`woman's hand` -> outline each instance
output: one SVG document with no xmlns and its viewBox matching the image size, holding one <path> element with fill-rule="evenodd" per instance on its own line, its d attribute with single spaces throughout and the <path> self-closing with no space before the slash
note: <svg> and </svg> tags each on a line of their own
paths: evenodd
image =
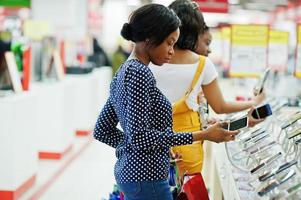
<svg viewBox="0 0 301 200">
<path fill-rule="evenodd" d="M 256 119 L 252 116 L 252 112 L 253 112 L 255 108 L 253 107 L 248 111 L 248 115 L 247 115 L 249 120 L 248 122 L 248 126 L 251 127 L 253 127 L 259 123 L 263 122 L 265 119 L 266 118 L 260 119 Z"/>
<path fill-rule="evenodd" d="M 182 157 L 181 154 L 177 153 L 179 152 L 174 152 L 171 150 L 170 149 L 170 154 L 171 158 L 170 162 L 172 163 L 176 163 L 182 161 Z"/>
<path fill-rule="evenodd" d="M 235 134 L 236 136 L 239 132 L 238 130 L 236 131 L 229 131 L 221 127 L 225 123 L 220 122 L 216 122 L 216 123 L 211 126 L 210 126 L 205 130 L 193 132 L 193 140 L 196 141 L 207 140 L 212 141 L 218 143 L 223 142 L 227 142 L 235 139 Z"/>
<path fill-rule="evenodd" d="M 253 99 L 254 103 L 253 102 L 254 106 L 257 106 L 263 102 L 266 97 L 266 95 L 264 91 L 261 92 L 261 93 L 254 97 L 254 101 Z"/>
</svg>

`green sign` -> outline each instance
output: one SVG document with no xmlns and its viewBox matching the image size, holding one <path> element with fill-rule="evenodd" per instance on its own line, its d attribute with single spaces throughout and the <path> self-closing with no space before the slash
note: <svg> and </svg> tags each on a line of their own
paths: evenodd
<svg viewBox="0 0 301 200">
<path fill-rule="evenodd" d="M 30 0 L 0 0 L 0 6 L 9 7 L 30 7 Z"/>
</svg>

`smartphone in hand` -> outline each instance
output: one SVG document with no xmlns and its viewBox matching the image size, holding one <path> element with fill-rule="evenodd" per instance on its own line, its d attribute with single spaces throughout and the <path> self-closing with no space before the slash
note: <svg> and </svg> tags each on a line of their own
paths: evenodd
<svg viewBox="0 0 301 200">
<path fill-rule="evenodd" d="M 255 96 L 259 95 L 263 90 L 265 83 L 270 72 L 270 68 L 267 68 L 262 75 L 258 81 L 254 88 L 254 92 Z"/>
<path fill-rule="evenodd" d="M 269 104 L 265 104 L 265 105 L 255 108 L 252 113 L 252 117 L 256 119 L 260 119 L 268 117 L 268 116 L 272 115 L 272 110 Z"/>
<path fill-rule="evenodd" d="M 234 131 L 234 130 L 238 130 L 244 128 L 248 126 L 248 117 L 242 117 L 242 118 L 234 120 L 224 124 L 222 127 L 223 128 L 227 130 Z"/>
</svg>

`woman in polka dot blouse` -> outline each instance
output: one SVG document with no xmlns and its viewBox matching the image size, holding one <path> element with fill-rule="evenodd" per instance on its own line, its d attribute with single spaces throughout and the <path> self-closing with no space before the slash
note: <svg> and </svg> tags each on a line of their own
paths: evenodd
<svg viewBox="0 0 301 200">
<path fill-rule="evenodd" d="M 120 33 L 125 39 L 133 41 L 135 45 L 131 55 L 126 62 L 121 65 L 119 70 L 114 77 L 110 89 L 110 96 L 99 116 L 93 134 L 96 139 L 111 146 L 116 149 L 117 162 L 114 171 L 116 180 L 119 187 L 124 193 L 126 200 L 157 200 L 171 200 L 172 198 L 167 179 L 169 167 L 169 151 L 172 146 L 191 144 L 194 141 L 204 140 L 209 139 L 218 142 L 227 140 L 231 140 L 239 131 L 227 131 L 221 128 L 221 124 L 217 124 L 203 131 L 180 133 L 176 133 L 172 131 L 172 108 L 170 103 L 167 99 L 156 86 L 156 81 L 148 65 L 151 62 L 159 66 L 169 62 L 174 52 L 173 47 L 179 36 L 179 31 L 180 21 L 174 12 L 162 5 L 154 4 L 148 4 L 134 11 L 130 17 L 129 23 L 125 23 Z M 217 140 L 212 133 L 217 133 L 225 137 L 220 140 L 220 135 Z M 123 132 L 116 127 L 119 122 L 123 130 Z"/>
</svg>

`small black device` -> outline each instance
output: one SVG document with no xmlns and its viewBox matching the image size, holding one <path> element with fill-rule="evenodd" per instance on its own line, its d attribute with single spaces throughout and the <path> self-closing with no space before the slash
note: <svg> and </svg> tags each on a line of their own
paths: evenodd
<svg viewBox="0 0 301 200">
<path fill-rule="evenodd" d="M 250 170 L 251 174 L 253 174 L 267 165 L 270 164 L 280 157 L 282 154 L 283 153 L 279 152 L 278 153 L 268 158 L 264 161 L 262 162 L 254 168 Z"/>
<path fill-rule="evenodd" d="M 264 181 L 268 180 L 269 178 L 273 177 L 278 174 L 296 164 L 297 164 L 297 161 L 293 160 L 294 161 L 287 162 L 273 169 L 272 169 L 266 173 L 260 176 L 259 177 L 259 181 L 263 182 Z"/>
<path fill-rule="evenodd" d="M 227 130 L 233 131 L 236 130 L 244 128 L 248 126 L 248 117 L 242 117 L 242 118 L 235 120 L 229 122 L 224 124 L 222 127 L 223 128 Z"/>
<path fill-rule="evenodd" d="M 270 182 L 269 183 L 268 185 L 258 191 L 258 195 L 260 196 L 264 196 L 265 195 L 271 191 L 278 187 L 289 180 L 296 175 L 296 173 L 294 169 L 292 169 L 280 177 L 278 179 L 278 177 L 274 179 Z"/>
<path fill-rule="evenodd" d="M 252 113 L 252 117 L 256 118 L 254 119 L 259 119 L 264 118 L 268 116 L 272 115 L 272 110 L 269 104 L 265 104 L 265 105 L 255 108 L 253 112 Z"/>
</svg>

